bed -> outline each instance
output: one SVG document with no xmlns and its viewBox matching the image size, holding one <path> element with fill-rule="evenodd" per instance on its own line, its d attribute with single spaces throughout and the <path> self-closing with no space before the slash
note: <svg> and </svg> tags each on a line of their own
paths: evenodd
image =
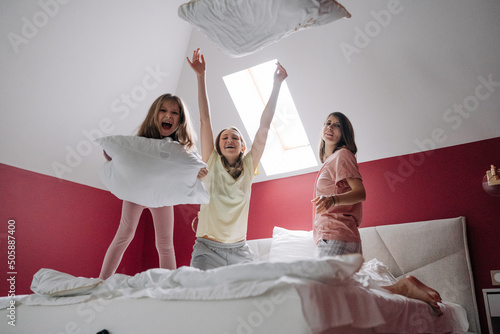
<svg viewBox="0 0 500 334">
<path fill-rule="evenodd" d="M 15 327 L 9 324 L 9 297 L 0 298 L 0 306 L 8 314 L 0 324 L 0 333 L 97 333 L 106 328 L 110 334 L 135 333 L 402 333 L 480 333 L 473 281 L 466 239 L 465 218 L 457 218 L 361 228 L 364 256 L 354 255 L 316 260 L 311 258 L 311 240 L 309 231 L 291 231 L 276 227 L 271 238 L 248 241 L 256 255 L 256 262 L 249 264 L 237 265 L 203 272 L 193 268 L 183 267 L 173 271 L 154 269 L 132 276 L 117 274 L 103 282 L 88 278 L 78 278 L 44 268 L 34 277 L 32 288 L 37 294 L 17 296 L 14 312 Z M 406 274 L 412 274 L 428 285 L 438 290 L 443 298 L 442 309 L 445 316 L 437 317 L 426 303 L 386 292 L 378 286 L 389 280 L 397 279 Z M 57 279 L 74 283 L 73 289 L 54 291 Z"/>
</svg>

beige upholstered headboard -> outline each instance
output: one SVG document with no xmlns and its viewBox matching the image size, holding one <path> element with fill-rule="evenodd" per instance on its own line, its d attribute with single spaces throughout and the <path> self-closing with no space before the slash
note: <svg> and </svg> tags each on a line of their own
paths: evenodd
<svg viewBox="0 0 500 334">
<path fill-rule="evenodd" d="M 464 217 L 455 218 L 369 227 L 360 229 L 363 247 L 363 254 L 366 261 L 376 258 L 388 266 L 392 274 L 398 278 L 406 274 L 412 274 L 426 284 L 439 292 L 443 300 L 462 305 L 467 311 L 470 333 L 480 333 L 480 327 L 473 280 L 466 235 L 466 222 Z"/>
</svg>

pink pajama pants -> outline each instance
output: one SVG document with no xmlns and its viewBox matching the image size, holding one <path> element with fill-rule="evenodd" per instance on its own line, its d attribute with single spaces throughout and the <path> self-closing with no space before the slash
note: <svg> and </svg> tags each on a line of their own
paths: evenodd
<svg viewBox="0 0 500 334">
<path fill-rule="evenodd" d="M 106 253 L 100 275 L 100 279 L 106 279 L 115 273 L 126 249 L 134 237 L 136 229 L 143 211 L 146 207 L 127 201 L 123 201 L 121 220 L 117 232 Z M 159 256 L 159 267 L 167 269 L 176 269 L 176 265 L 175 254 L 173 244 L 173 235 L 174 213 L 172 205 L 158 208 L 149 208 L 152 215 L 155 231 L 155 241 Z"/>
</svg>

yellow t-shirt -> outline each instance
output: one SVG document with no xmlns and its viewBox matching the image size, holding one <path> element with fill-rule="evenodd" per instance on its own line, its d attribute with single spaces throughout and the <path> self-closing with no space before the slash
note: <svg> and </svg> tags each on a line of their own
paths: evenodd
<svg viewBox="0 0 500 334">
<path fill-rule="evenodd" d="M 246 239 L 248 216 L 251 192 L 251 185 L 254 178 L 257 174 L 253 170 L 253 161 L 250 153 L 243 157 L 243 172 L 236 180 L 226 171 L 222 163 L 220 156 L 215 149 L 211 154 L 207 163 L 209 173 L 203 181 L 210 195 L 210 200 L 208 204 L 202 204 L 199 215 L 199 219 L 196 236 L 201 237 L 205 236 L 223 243 L 233 243 Z"/>
</svg>

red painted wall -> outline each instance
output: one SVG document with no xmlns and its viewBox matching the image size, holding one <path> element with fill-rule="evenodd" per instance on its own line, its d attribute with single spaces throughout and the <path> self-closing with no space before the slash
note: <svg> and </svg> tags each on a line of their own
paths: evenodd
<svg viewBox="0 0 500 334">
<path fill-rule="evenodd" d="M 0 269 L 4 277 L 9 272 L 16 271 L 16 294 L 31 293 L 30 286 L 34 274 L 41 268 L 50 268 L 77 276 L 98 277 L 104 255 L 115 233 L 120 219 L 121 201 L 106 191 L 101 190 L 1 164 L 0 165 Z M 144 236 L 144 229 L 141 224 L 132 243 L 124 256 L 119 272 L 133 274 L 141 270 L 142 252 Z M 7 269 L 8 227 L 9 220 L 13 220 L 15 243 L 15 269 Z M 0 296 L 8 295 L 7 281 L 3 278 L 0 282 Z"/>
<path fill-rule="evenodd" d="M 360 167 L 367 193 L 367 199 L 364 204 L 363 227 L 462 216 L 467 218 L 468 238 L 483 332 L 487 333 L 482 288 L 491 288 L 490 270 L 500 269 L 500 245 L 497 240 L 500 235 L 500 197 L 489 196 L 483 191 L 481 183 L 483 175 L 492 163 L 500 165 L 500 137 L 488 140 L 421 153 L 361 163 Z M 79 276 L 94 277 L 98 276 L 105 252 L 114 235 L 120 218 L 121 202 L 109 192 L 0 164 L 0 271 L 7 273 L 7 229 L 9 219 L 15 220 L 16 254 L 16 294 L 28 293 L 33 274 L 41 268 L 51 268 Z M 311 202 L 315 173 L 253 184 L 249 222 L 248 239 L 271 237 L 273 226 L 277 225 L 291 229 L 311 230 Z M 158 258 L 154 243 L 154 229 L 148 211 L 142 217 L 134 240 L 125 255 L 117 272 L 131 275 L 158 265 Z M 189 264 L 195 236 L 190 223 L 200 207 L 196 205 L 182 205 L 175 208 L 174 242 L 178 266 Z M 0 279 L 0 295 L 8 295 L 8 285 Z"/>
</svg>

